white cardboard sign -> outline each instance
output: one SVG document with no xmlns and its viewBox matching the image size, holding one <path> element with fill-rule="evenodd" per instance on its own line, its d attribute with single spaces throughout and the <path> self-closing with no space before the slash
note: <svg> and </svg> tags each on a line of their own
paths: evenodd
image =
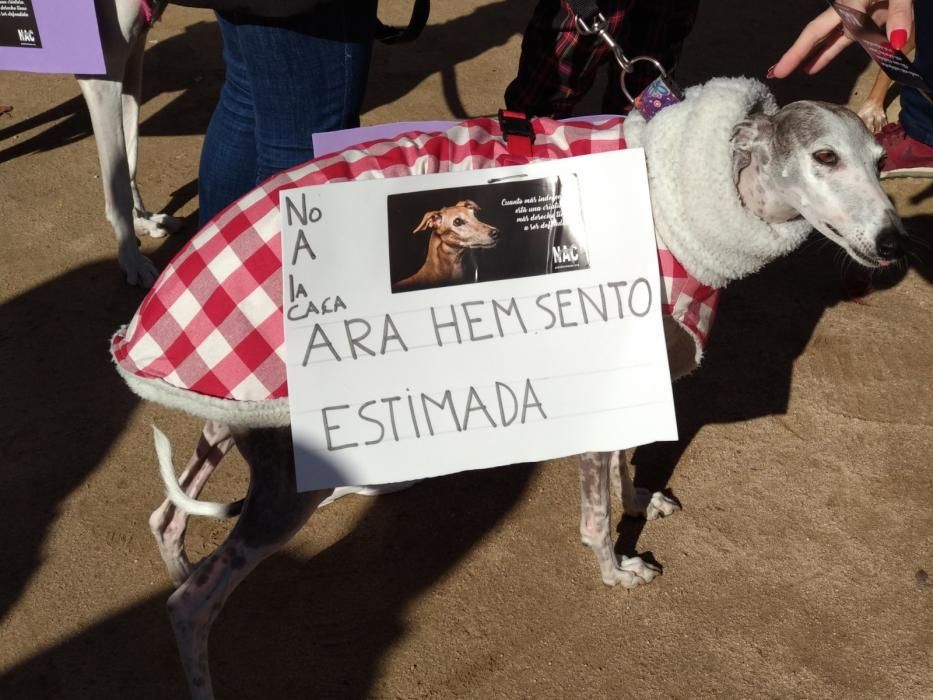
<svg viewBox="0 0 933 700">
<path fill-rule="evenodd" d="M 385 483 L 594 451 L 609 451 L 677 437 L 661 315 L 657 256 L 643 151 L 631 149 L 504 168 L 332 184 L 283 191 L 281 199 L 286 355 L 298 489 Z"/>
</svg>

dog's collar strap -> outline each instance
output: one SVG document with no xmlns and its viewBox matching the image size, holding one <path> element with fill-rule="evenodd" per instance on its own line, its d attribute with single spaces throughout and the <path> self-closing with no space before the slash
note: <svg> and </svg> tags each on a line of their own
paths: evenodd
<svg viewBox="0 0 933 700">
<path fill-rule="evenodd" d="M 661 75 L 646 87 L 633 101 L 634 108 L 644 117 L 646 121 L 650 121 L 658 112 L 669 106 L 683 101 L 684 96 L 683 91 L 670 76 Z"/>
</svg>

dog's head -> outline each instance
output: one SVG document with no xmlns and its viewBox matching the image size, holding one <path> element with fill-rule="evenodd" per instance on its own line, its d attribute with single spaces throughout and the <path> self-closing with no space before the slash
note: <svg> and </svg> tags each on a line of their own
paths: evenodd
<svg viewBox="0 0 933 700">
<path fill-rule="evenodd" d="M 843 248 L 855 260 L 868 267 L 884 266 L 904 255 L 905 229 L 890 200 L 880 186 L 879 171 L 885 153 L 858 117 L 848 109 L 822 102 L 803 101 L 790 104 L 772 115 L 756 114 L 737 125 L 733 134 L 734 174 L 747 205 L 762 217 L 772 221 L 802 216 L 816 229 Z"/>
<path fill-rule="evenodd" d="M 499 230 L 479 220 L 476 215 L 479 207 L 474 201 L 464 200 L 453 206 L 445 207 L 440 210 L 426 213 L 420 223 L 412 232 L 430 231 L 441 239 L 443 243 L 455 248 L 486 248 L 496 246 Z"/>
</svg>

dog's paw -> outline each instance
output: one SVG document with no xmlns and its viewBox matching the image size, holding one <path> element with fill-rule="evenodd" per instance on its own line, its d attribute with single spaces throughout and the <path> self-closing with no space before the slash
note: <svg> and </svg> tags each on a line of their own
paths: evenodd
<svg viewBox="0 0 933 700">
<path fill-rule="evenodd" d="M 120 266 L 126 277 L 128 284 L 132 286 L 137 286 L 147 289 L 151 288 L 158 277 L 159 272 L 155 265 L 146 257 L 136 250 L 135 255 L 129 256 L 129 260 L 124 259 L 123 255 L 120 256 Z"/>
<path fill-rule="evenodd" d="M 653 492 L 643 488 L 635 488 L 634 503 L 627 504 L 625 510 L 626 515 L 633 516 L 641 516 L 648 520 L 652 520 L 668 516 L 681 509 L 680 504 L 675 500 L 666 496 L 660 492 Z"/>
<path fill-rule="evenodd" d="M 880 131 L 882 127 L 888 123 L 887 117 L 883 106 L 867 103 L 857 112 L 859 117 L 871 132 L 876 133 Z"/>
<path fill-rule="evenodd" d="M 614 568 L 603 574 L 603 582 L 610 586 L 620 585 L 624 588 L 632 588 L 650 583 L 655 577 L 661 574 L 661 569 L 655 565 L 649 563 L 638 557 L 627 557 L 622 554 Z"/>
<path fill-rule="evenodd" d="M 171 216 L 164 213 L 153 213 L 138 210 L 134 212 L 134 227 L 137 233 L 147 235 L 153 238 L 162 238 L 169 234 L 177 231 L 184 223 L 183 219 Z"/>
</svg>

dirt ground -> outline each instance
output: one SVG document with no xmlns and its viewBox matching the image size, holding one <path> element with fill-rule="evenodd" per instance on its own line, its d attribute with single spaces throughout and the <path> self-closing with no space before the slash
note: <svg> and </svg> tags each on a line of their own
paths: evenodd
<svg viewBox="0 0 933 700">
<path fill-rule="evenodd" d="M 664 576 L 632 592 L 603 586 L 591 553 L 578 542 L 578 478 L 570 460 L 441 477 L 382 499 L 346 498 L 319 512 L 283 553 L 267 561 L 236 591 L 213 630 L 210 661 L 220 698 L 577 698 L 592 697 L 933 698 L 933 326 L 930 322 L 933 246 L 930 180 L 904 180 L 888 186 L 918 243 L 918 267 L 878 281 L 879 289 L 857 304 L 847 300 L 846 265 L 832 246 L 815 244 L 726 291 L 704 370 L 675 387 L 682 441 L 638 450 L 638 482 L 668 489 L 684 503 L 684 511 L 659 523 L 622 522 L 619 551 L 647 553 L 664 566 Z M 172 589 L 145 522 L 162 497 L 149 428 L 155 422 L 182 453 L 195 443 L 199 421 L 134 398 L 109 364 L 109 334 L 128 320 L 143 294 L 122 284 L 103 207 L 96 155 L 85 106 L 72 77 L 7 73 L 0 78 L 0 103 L 14 105 L 12 116 L 0 116 L 0 223 L 0 698 L 177 698 L 186 692 L 164 604 Z M 435 1 L 431 23 L 416 45 L 378 48 L 364 120 L 368 123 L 492 114 L 514 70 L 532 0 Z M 163 266 L 195 230 L 198 148 L 222 78 L 219 38 L 210 13 L 172 7 L 150 35 L 139 176 L 147 203 L 186 218 L 186 229 L 165 241 L 144 241 L 144 249 Z M 821 3 L 793 0 L 766 12 L 754 2 L 705 3 L 679 75 L 687 85 L 717 75 L 763 75 Z M 820 77 L 796 77 L 774 87 L 781 101 L 803 97 L 858 104 L 873 77 L 864 53 L 852 48 Z M 205 496 L 222 500 L 243 495 L 247 472 L 237 456 L 216 475 Z M 230 523 L 197 519 L 188 535 L 195 556 L 222 541 Z M 382 2 L 387 19 L 400 18 L 408 3 Z"/>
</svg>

